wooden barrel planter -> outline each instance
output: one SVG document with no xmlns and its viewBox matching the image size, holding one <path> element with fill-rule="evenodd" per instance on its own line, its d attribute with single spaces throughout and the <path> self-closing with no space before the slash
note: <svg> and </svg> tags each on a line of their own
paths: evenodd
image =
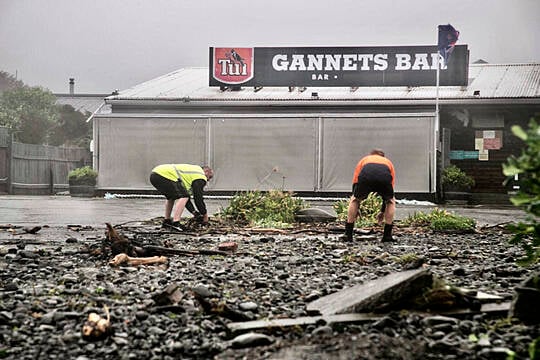
<svg viewBox="0 0 540 360">
<path fill-rule="evenodd" d="M 93 185 L 69 185 L 69 190 L 70 196 L 75 197 L 94 197 L 95 195 L 95 186 Z"/>
<path fill-rule="evenodd" d="M 471 190 L 475 183 L 474 179 L 455 165 L 451 165 L 442 170 L 442 179 L 443 199 L 445 203 L 452 205 L 463 205 L 470 204 L 472 196 Z"/>
<path fill-rule="evenodd" d="M 85 167 L 78 168 L 71 170 L 68 174 L 69 191 L 71 196 L 76 197 L 94 197 L 95 193 L 95 189 L 97 181 L 97 172 L 93 170 L 90 166 L 83 166 Z"/>
<path fill-rule="evenodd" d="M 471 192 L 465 191 L 444 191 L 443 195 L 444 197 L 444 202 L 450 205 L 465 205 L 470 204 L 472 196 Z"/>
</svg>

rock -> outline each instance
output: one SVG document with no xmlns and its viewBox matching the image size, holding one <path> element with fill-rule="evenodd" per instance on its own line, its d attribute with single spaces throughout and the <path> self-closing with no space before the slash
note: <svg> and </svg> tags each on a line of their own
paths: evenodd
<svg viewBox="0 0 540 360">
<path fill-rule="evenodd" d="M 250 332 L 245 334 L 239 335 L 231 341 L 231 346 L 234 348 L 243 348 L 260 346 L 269 345 L 273 343 L 274 339 L 270 336 L 263 334 Z"/>
<path fill-rule="evenodd" d="M 35 226 L 33 227 L 25 227 L 24 226 L 23 231 L 29 234 L 35 234 L 40 231 L 42 227 L 40 226 Z"/>
<path fill-rule="evenodd" d="M 436 325 L 449 323 L 452 324 L 457 324 L 458 320 L 457 319 L 452 317 L 442 316 L 436 315 L 438 316 L 429 316 L 423 319 L 422 322 L 423 323 L 427 326 L 431 326 L 432 327 Z"/>
<path fill-rule="evenodd" d="M 500 360 L 504 360 L 513 358 L 512 354 L 516 354 L 513 351 L 508 348 L 502 347 L 494 347 L 492 348 L 485 348 L 478 352 L 477 354 L 479 359 Z"/>
<path fill-rule="evenodd" d="M 333 330 L 331 326 L 325 325 L 326 326 L 322 326 L 318 327 L 312 331 L 312 335 L 317 336 L 330 336 L 333 334 Z"/>
<path fill-rule="evenodd" d="M 253 311 L 257 310 L 258 306 L 256 303 L 252 302 L 243 302 L 239 304 L 239 309 L 243 311 Z"/>
<path fill-rule="evenodd" d="M 192 288 L 192 291 L 200 297 L 202 298 L 206 298 L 213 297 L 214 295 L 209 289 L 208 287 L 202 284 L 198 284 Z"/>
<path fill-rule="evenodd" d="M 465 276 L 466 274 L 466 270 L 462 267 L 458 267 L 453 270 L 453 274 L 457 276 Z"/>
<path fill-rule="evenodd" d="M 153 299 L 157 306 L 176 304 L 184 297 L 182 293 L 179 284 L 174 283 L 167 286 L 163 291 L 157 292 L 152 295 L 152 299 Z"/>
<path fill-rule="evenodd" d="M 149 316 L 150 314 L 148 312 L 144 311 L 138 311 L 135 313 L 135 317 L 139 320 L 146 320 Z"/>
<path fill-rule="evenodd" d="M 218 245 L 218 250 L 223 251 L 231 252 L 235 252 L 238 248 L 238 244 L 235 242 L 223 242 Z"/>
<path fill-rule="evenodd" d="M 0 325 L 7 324 L 9 324 L 13 318 L 13 314 L 11 312 L 7 311 L 0 311 Z"/>
<path fill-rule="evenodd" d="M 515 292 L 509 313 L 510 316 L 517 318 L 527 324 L 536 324 L 540 323 L 540 307 L 537 305 L 540 304 L 540 272 L 536 272 L 530 276 L 517 287 L 515 288 Z"/>
<path fill-rule="evenodd" d="M 36 252 L 27 250 L 22 250 L 17 253 L 23 258 L 32 259 L 37 259 L 39 256 L 40 255 Z"/>
<path fill-rule="evenodd" d="M 336 216 L 335 216 L 324 210 L 317 208 L 308 208 L 306 209 L 302 209 L 296 212 L 295 216 L 295 220 L 299 222 L 305 222 L 309 223 L 314 222 L 331 222 L 336 220 Z"/>
</svg>

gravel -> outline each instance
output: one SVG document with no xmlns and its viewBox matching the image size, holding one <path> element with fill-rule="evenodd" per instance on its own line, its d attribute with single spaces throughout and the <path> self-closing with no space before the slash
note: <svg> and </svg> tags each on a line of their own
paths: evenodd
<svg viewBox="0 0 540 360">
<path fill-rule="evenodd" d="M 21 359 L 175 359 L 179 358 L 254 359 L 504 359 L 513 351 L 518 359 L 528 357 L 529 344 L 540 336 L 539 325 L 526 325 L 514 319 L 491 317 L 485 314 L 456 318 L 409 311 L 390 312 L 376 321 L 362 324 L 335 326 L 320 324 L 285 329 L 261 330 L 245 334 L 231 334 L 226 325 L 232 321 L 223 315 L 226 308 L 232 315 L 251 320 L 307 316 L 306 304 L 323 296 L 412 267 L 425 266 L 448 284 L 482 291 L 511 301 L 516 286 L 530 273 L 539 269 L 538 265 L 523 267 L 515 263 L 523 254 L 521 249 L 508 243 L 511 235 L 497 227 L 480 229 L 474 234 L 435 233 L 396 228 L 395 233 L 396 243 L 380 243 L 380 233 L 358 235 L 353 244 L 338 241 L 339 233 L 329 231 L 322 225 L 314 231 L 285 231 L 277 233 L 259 233 L 246 229 L 234 231 L 208 231 L 204 234 L 180 235 L 161 232 L 154 221 L 119 226 L 118 230 L 135 242 L 157 244 L 186 249 L 214 249 L 222 242 L 236 242 L 239 250 L 232 256 L 209 255 L 171 256 L 168 265 L 111 268 L 107 259 L 92 253 L 105 237 L 105 228 L 81 227 L 45 227 L 36 234 L 21 234 L 19 230 L 0 229 L 0 358 Z M 110 309 L 111 332 L 101 339 L 88 339 L 82 336 L 82 327 L 92 311 L 105 317 L 104 304 Z M 182 300 L 169 306 L 158 306 L 154 299 L 171 284 L 177 284 Z M 195 293 L 216 305 L 214 313 L 204 312 Z"/>
</svg>

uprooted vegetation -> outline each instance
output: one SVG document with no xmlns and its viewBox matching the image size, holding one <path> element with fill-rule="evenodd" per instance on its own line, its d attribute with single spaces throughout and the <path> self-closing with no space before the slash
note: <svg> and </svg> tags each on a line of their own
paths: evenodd
<svg viewBox="0 0 540 360">
<path fill-rule="evenodd" d="M 471 218 L 455 214 L 447 210 L 435 208 L 430 212 L 416 212 L 400 221 L 396 221 L 397 226 L 420 228 L 434 231 L 473 232 L 476 226 L 476 221 Z M 372 192 L 367 198 L 360 203 L 359 211 L 360 215 L 355 224 L 358 227 L 371 227 L 377 225 L 377 215 L 379 214 L 382 204 L 382 199 Z M 333 206 L 339 221 L 345 221 L 347 217 L 348 202 L 346 199 L 335 202 Z"/>
<path fill-rule="evenodd" d="M 294 197 L 292 193 L 277 190 L 273 190 L 265 193 L 260 191 L 252 191 L 236 194 L 231 200 L 229 205 L 220 211 L 218 217 L 239 224 L 261 227 L 285 228 L 290 226 L 295 220 L 294 216 L 296 212 L 309 206 L 304 200 Z"/>
<path fill-rule="evenodd" d="M 360 216 L 356 220 L 355 225 L 358 227 L 368 227 L 373 226 L 377 224 L 377 216 L 379 213 L 382 206 L 382 198 L 373 193 L 370 193 L 367 198 L 360 202 L 359 208 L 359 212 Z M 337 216 L 338 221 L 346 221 L 349 201 L 347 200 L 340 200 L 332 204 Z"/>
<path fill-rule="evenodd" d="M 402 220 L 401 219 L 400 225 L 404 226 L 420 228 L 426 228 L 435 231 L 446 231 L 469 232 L 473 232 L 476 226 L 476 221 L 471 218 L 455 214 L 446 210 L 437 208 L 428 213 L 422 212 L 420 211 L 413 214 Z"/>
<path fill-rule="evenodd" d="M 301 198 L 295 197 L 293 193 L 273 190 L 268 192 L 254 191 L 239 193 L 234 196 L 227 207 L 222 209 L 217 217 L 222 220 L 239 225 L 282 229 L 292 227 L 295 222 L 295 214 L 300 210 L 309 207 L 308 203 Z M 397 226 L 420 228 L 434 231 L 473 232 L 477 223 L 474 219 L 456 214 L 446 210 L 437 208 L 429 212 L 417 212 L 400 221 L 396 221 Z M 377 226 L 377 216 L 380 212 L 382 205 L 382 199 L 372 192 L 367 198 L 360 203 L 359 211 L 360 215 L 356 221 L 356 228 Z M 348 200 L 344 199 L 334 202 L 333 206 L 338 222 L 346 221 L 348 206 Z"/>
</svg>

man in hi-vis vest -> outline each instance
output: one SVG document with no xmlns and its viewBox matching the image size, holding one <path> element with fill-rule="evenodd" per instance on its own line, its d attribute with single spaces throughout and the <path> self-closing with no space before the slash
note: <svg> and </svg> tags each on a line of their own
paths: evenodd
<svg viewBox="0 0 540 360">
<path fill-rule="evenodd" d="M 213 177 L 213 170 L 207 166 L 201 166 L 189 164 L 162 164 L 153 168 L 150 177 L 150 182 L 160 193 L 166 197 L 165 212 L 164 220 L 162 226 L 171 228 L 178 231 L 185 230 L 179 221 L 185 207 L 192 214 L 199 223 L 207 224 L 209 219 L 205 203 L 203 197 L 203 190 L 208 181 Z M 195 202 L 196 210 L 190 199 L 191 194 Z"/>
</svg>

